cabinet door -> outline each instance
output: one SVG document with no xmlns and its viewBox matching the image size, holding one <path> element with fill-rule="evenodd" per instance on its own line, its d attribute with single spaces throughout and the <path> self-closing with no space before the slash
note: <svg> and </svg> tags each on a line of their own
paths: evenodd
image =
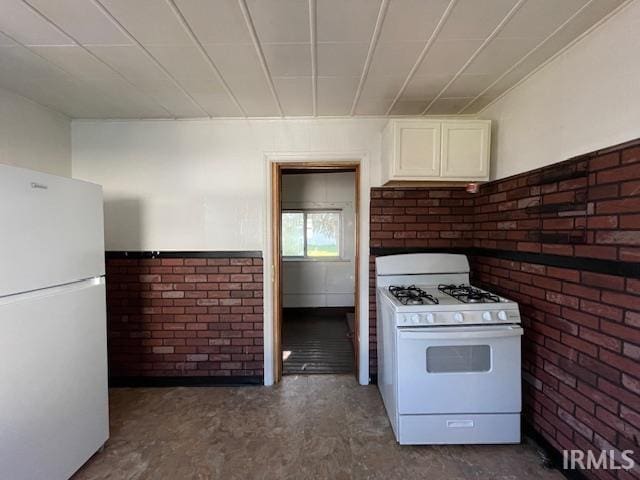
<svg viewBox="0 0 640 480">
<path fill-rule="evenodd" d="M 446 178 L 470 180 L 475 179 L 479 180 L 487 179 L 489 172 L 490 122 L 484 121 L 458 121 L 454 122 L 442 122 L 442 168 L 441 177 Z"/>
<path fill-rule="evenodd" d="M 411 177 L 415 178 L 430 177 L 436 177 L 440 176 L 441 126 L 440 122 L 410 121 L 400 121 L 396 124 L 395 137 L 395 150 L 393 170 L 393 177 Z"/>
</svg>

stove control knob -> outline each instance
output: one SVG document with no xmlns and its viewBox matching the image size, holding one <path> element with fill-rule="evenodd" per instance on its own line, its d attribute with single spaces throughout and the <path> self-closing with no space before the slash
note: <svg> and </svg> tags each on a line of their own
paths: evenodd
<svg viewBox="0 0 640 480">
<path fill-rule="evenodd" d="M 435 321 L 435 315 L 432 313 L 428 313 L 426 316 L 427 322 L 431 324 L 433 324 Z"/>
<path fill-rule="evenodd" d="M 483 312 L 482 317 L 483 321 L 487 322 L 491 322 L 492 320 L 491 312 L 485 311 L 487 312 Z"/>
<path fill-rule="evenodd" d="M 453 317 L 455 322 L 461 323 L 464 322 L 464 317 L 462 313 L 456 312 Z"/>
<path fill-rule="evenodd" d="M 508 318 L 507 313 L 504 311 L 499 311 L 497 315 L 499 320 L 504 321 L 506 321 Z"/>
<path fill-rule="evenodd" d="M 411 322 L 414 324 L 419 324 L 420 322 L 420 316 L 417 314 L 412 314 L 410 318 Z"/>
</svg>

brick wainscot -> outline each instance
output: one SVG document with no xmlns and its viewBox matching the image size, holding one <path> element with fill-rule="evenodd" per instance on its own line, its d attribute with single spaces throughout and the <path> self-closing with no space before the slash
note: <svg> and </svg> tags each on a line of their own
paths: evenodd
<svg viewBox="0 0 640 480">
<path fill-rule="evenodd" d="M 157 384 L 262 383 L 263 369 L 263 279 L 262 259 L 259 252 L 244 252 L 244 256 L 222 252 L 167 252 L 143 253 L 107 252 L 107 288 L 109 371 L 112 384 Z"/>
</svg>

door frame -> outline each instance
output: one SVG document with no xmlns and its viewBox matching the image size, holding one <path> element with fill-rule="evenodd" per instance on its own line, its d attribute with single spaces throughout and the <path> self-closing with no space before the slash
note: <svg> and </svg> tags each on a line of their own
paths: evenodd
<svg viewBox="0 0 640 480">
<path fill-rule="evenodd" d="M 297 169 L 331 170 L 352 168 L 356 174 L 355 226 L 356 230 L 355 253 L 354 258 L 356 279 L 354 296 L 355 306 L 355 358 L 357 378 L 360 384 L 369 384 L 368 271 L 369 266 L 368 255 L 362 255 L 361 252 L 368 252 L 369 197 L 361 193 L 369 191 L 368 155 L 364 153 L 355 153 L 312 154 L 296 153 L 286 154 L 265 154 L 266 163 L 265 167 L 267 180 L 265 200 L 265 206 L 264 297 L 264 385 L 271 385 L 280 381 L 282 372 L 281 339 L 281 285 L 282 277 L 280 251 L 280 191 L 282 170 Z"/>
</svg>

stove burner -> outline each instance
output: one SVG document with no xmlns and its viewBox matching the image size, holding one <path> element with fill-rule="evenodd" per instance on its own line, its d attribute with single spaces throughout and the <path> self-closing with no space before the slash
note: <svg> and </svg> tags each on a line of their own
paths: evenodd
<svg viewBox="0 0 640 480">
<path fill-rule="evenodd" d="M 500 302 L 500 298 L 496 295 L 478 289 L 467 285 L 459 285 L 457 286 L 452 284 L 446 285 L 442 284 L 438 286 L 439 290 L 464 303 L 496 303 Z"/>
<path fill-rule="evenodd" d="M 408 286 L 390 286 L 389 289 L 390 293 L 404 305 L 415 305 L 434 304 L 438 304 L 439 302 L 436 298 L 414 285 Z"/>
</svg>

